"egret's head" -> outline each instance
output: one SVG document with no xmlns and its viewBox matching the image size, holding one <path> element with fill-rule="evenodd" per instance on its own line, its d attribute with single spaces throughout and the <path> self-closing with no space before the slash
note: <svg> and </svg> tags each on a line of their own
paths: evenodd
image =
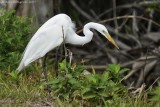
<svg viewBox="0 0 160 107">
<path fill-rule="evenodd" d="M 103 25 L 99 27 L 98 30 L 101 34 L 105 36 L 118 50 L 119 48 L 117 45 L 108 32 L 108 31 L 105 26 L 103 26 Z"/>
</svg>

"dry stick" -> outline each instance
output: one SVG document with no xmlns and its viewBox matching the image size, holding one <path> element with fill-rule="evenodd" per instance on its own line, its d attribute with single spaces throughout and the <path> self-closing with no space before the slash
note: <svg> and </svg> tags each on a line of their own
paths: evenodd
<svg viewBox="0 0 160 107">
<path fill-rule="evenodd" d="M 140 39 L 137 39 L 139 36 L 137 32 L 139 31 L 138 24 L 137 26 L 137 21 L 136 17 L 134 17 L 132 23 L 132 28 L 133 34 L 136 36 L 131 36 L 131 38 L 132 38 L 138 43 L 136 44 L 140 46 L 138 47 L 142 47 L 142 45 L 140 41 L 138 40 Z M 133 10 L 133 16 L 136 16 L 137 14 L 137 12 L 134 8 Z M 141 54 L 142 54 L 142 53 L 141 52 Z"/>
<path fill-rule="evenodd" d="M 138 27 L 137 23 L 137 19 L 134 17 L 133 19 L 132 26 L 132 30 L 134 35 L 138 37 L 137 31 L 139 30 Z M 135 9 L 133 11 L 133 16 L 135 16 L 137 15 L 137 13 Z"/>
<path fill-rule="evenodd" d="M 151 90 L 152 87 L 160 78 L 159 76 L 149 87 L 147 90 Z"/>
<path fill-rule="evenodd" d="M 68 49 L 67 49 L 69 56 L 68 54 L 69 58 L 69 62 L 71 65 L 72 62 L 72 58 L 73 56 L 72 52 Z"/>
<path fill-rule="evenodd" d="M 96 20 L 100 20 L 100 19 L 96 13 L 93 9 L 90 9 L 90 11 L 92 15 Z"/>
<path fill-rule="evenodd" d="M 79 7 L 74 0 L 70 0 L 70 2 L 75 9 L 79 12 L 87 19 L 93 21 L 95 21 L 95 19 L 88 14 Z"/>
<path fill-rule="evenodd" d="M 150 21 L 157 26 L 160 27 L 160 24 L 152 20 L 153 19 L 146 18 L 142 16 L 135 16 L 131 15 L 128 15 L 124 16 L 120 16 L 108 19 L 103 20 L 98 22 L 99 23 L 104 23 L 112 21 L 116 19 L 116 20 L 128 18 L 133 18 L 142 19 L 146 21 Z M 76 32 L 79 33 L 83 31 L 83 29 L 82 29 L 78 31 Z"/>
<path fill-rule="evenodd" d="M 147 33 L 148 32 L 150 32 L 152 25 L 152 21 L 150 20 L 148 23 Z M 154 10 L 152 10 L 149 15 L 151 19 L 152 18 L 153 18 Z"/>
<path fill-rule="evenodd" d="M 145 79 L 144 74 L 144 70 L 147 63 L 148 53 L 148 49 L 147 47 L 146 59 L 145 57 L 145 62 L 142 73 L 143 81 L 143 85 L 144 83 L 144 77 Z"/>
<path fill-rule="evenodd" d="M 131 61 L 121 64 L 120 63 L 121 67 L 126 67 L 131 65 L 136 61 L 142 61 L 138 59 L 136 59 Z M 106 69 L 106 65 L 92 65 L 94 69 L 96 69 L 101 70 Z M 156 60 L 157 58 L 158 57 L 149 58 L 149 59 L 148 58 L 147 56 L 147 58 L 148 60 L 152 60 Z M 88 68 L 86 69 L 92 69 L 91 65 L 84 65 Z M 131 75 L 133 74 L 130 74 L 126 75 L 125 79 L 126 79 L 130 76 L 127 75 Z M 137 69 L 139 69 L 138 67 Z M 144 63 L 144 65 L 145 65 L 145 64 Z"/>
<path fill-rule="evenodd" d="M 125 16 L 120 16 L 108 19 L 100 21 L 99 22 L 99 23 L 103 23 L 115 20 L 115 19 L 119 20 L 120 19 L 129 18 L 133 18 L 142 19 L 146 21 L 150 21 L 151 20 L 153 24 L 154 24 L 160 27 L 160 24 L 156 22 L 151 19 L 143 17 L 144 16 L 138 16 L 129 15 Z"/>
<path fill-rule="evenodd" d="M 122 29 L 123 26 L 127 23 L 128 19 L 127 17 L 121 24 L 118 29 Z M 129 14 L 133 13 L 131 12 L 127 13 Z"/>
<path fill-rule="evenodd" d="M 117 17 L 116 14 L 116 0 L 113 0 L 113 16 L 116 17 Z M 119 28 L 117 20 L 114 20 L 115 27 L 116 27 L 115 31 L 118 32 L 118 28 Z"/>
</svg>

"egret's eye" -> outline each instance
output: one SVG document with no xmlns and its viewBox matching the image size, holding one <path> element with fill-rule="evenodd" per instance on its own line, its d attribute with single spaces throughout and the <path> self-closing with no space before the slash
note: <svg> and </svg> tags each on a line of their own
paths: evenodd
<svg viewBox="0 0 160 107">
<path fill-rule="evenodd" d="M 102 30 L 103 33 L 106 33 L 104 32 L 106 31 Z"/>
<path fill-rule="evenodd" d="M 104 36 L 108 36 L 109 35 L 108 32 L 107 32 L 104 30 L 101 31 L 106 35 Z"/>
</svg>

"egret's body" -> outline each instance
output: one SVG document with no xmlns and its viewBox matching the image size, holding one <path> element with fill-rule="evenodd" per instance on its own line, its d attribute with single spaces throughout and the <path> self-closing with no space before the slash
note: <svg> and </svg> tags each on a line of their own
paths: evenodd
<svg viewBox="0 0 160 107">
<path fill-rule="evenodd" d="M 113 40 L 109 35 L 107 29 L 102 25 L 97 23 L 91 22 L 85 25 L 83 31 L 83 32 L 85 36 L 80 36 L 75 33 L 75 26 L 72 22 L 70 18 L 70 17 L 65 14 L 58 14 L 50 19 L 45 23 L 41 26 L 31 39 L 26 48 L 24 52 L 24 54 L 20 64 L 17 70 L 20 71 L 26 66 L 28 65 L 39 58 L 43 57 L 47 53 L 55 48 L 59 46 L 64 42 L 65 43 L 69 43 L 75 45 L 83 45 L 91 41 L 93 36 L 93 34 L 90 30 L 90 28 L 92 28 L 96 30 L 106 37 L 106 38 L 118 48 L 118 47 Z"/>
</svg>

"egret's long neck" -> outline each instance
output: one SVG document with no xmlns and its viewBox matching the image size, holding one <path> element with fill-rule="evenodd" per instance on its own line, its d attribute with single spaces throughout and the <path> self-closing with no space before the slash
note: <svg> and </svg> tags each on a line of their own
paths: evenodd
<svg viewBox="0 0 160 107">
<path fill-rule="evenodd" d="M 72 38 L 72 41 L 68 43 L 71 43 L 69 44 L 79 45 L 83 45 L 91 41 L 93 37 L 93 32 L 89 30 L 92 29 L 90 28 L 96 29 L 96 26 L 99 24 L 91 22 L 89 23 L 88 23 L 84 26 L 83 31 L 83 32 L 85 36 L 80 36 L 75 33 L 72 37 L 71 39 L 70 37 L 70 41 Z"/>
</svg>

